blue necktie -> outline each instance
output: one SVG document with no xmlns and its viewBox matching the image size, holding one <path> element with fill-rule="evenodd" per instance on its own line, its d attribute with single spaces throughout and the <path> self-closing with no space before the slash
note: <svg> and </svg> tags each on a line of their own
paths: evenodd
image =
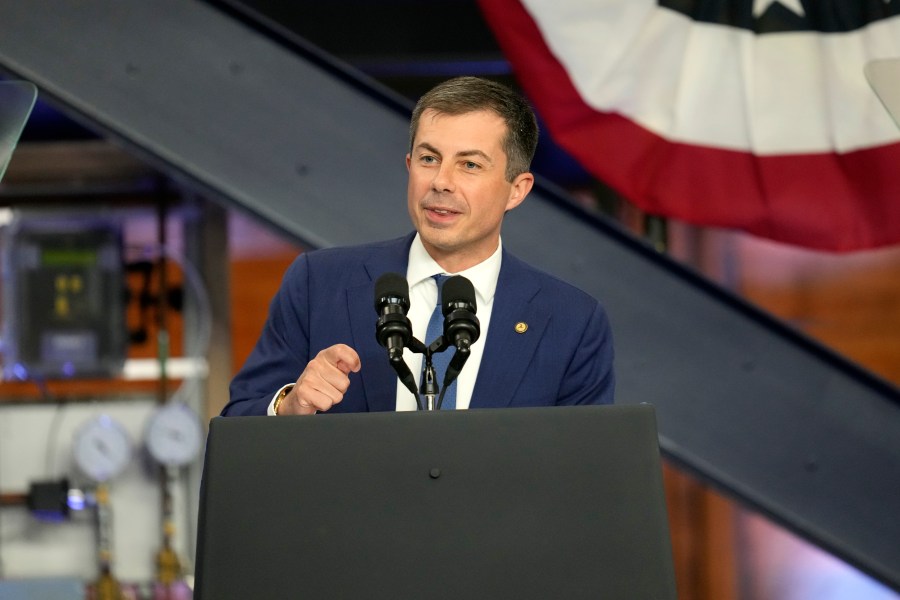
<svg viewBox="0 0 900 600">
<path fill-rule="evenodd" d="M 429 322 L 424 343 L 429 346 L 437 337 L 443 333 L 443 319 L 441 297 L 442 284 L 451 276 L 439 274 L 433 276 L 437 284 L 438 292 L 436 305 Z M 436 353 L 432 356 L 432 363 L 435 369 L 436 380 L 439 386 L 443 385 L 444 377 L 449 363 L 455 352 L 455 347 L 451 346 L 442 352 Z M 456 379 L 445 392 L 441 408 L 445 410 L 453 410 L 456 406 Z"/>
</svg>

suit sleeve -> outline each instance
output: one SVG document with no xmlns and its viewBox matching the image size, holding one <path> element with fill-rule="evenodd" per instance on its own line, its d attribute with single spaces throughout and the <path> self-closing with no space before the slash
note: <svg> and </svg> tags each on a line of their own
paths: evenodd
<svg viewBox="0 0 900 600">
<path fill-rule="evenodd" d="M 257 343 L 241 369 L 230 384 L 230 400 L 221 413 L 225 416 L 252 415 L 265 415 L 275 393 L 284 385 L 295 381 L 309 362 L 309 299 L 308 286 L 309 268 L 306 256 L 301 254 L 287 270 L 280 288 L 271 302 L 267 319 Z"/>
<path fill-rule="evenodd" d="M 563 378 L 557 401 L 557 405 L 600 404 L 613 404 L 615 387 L 613 342 L 611 328 L 607 316 L 600 303 L 595 303 L 593 311 L 587 321 L 579 342 L 576 346 Z"/>
</svg>

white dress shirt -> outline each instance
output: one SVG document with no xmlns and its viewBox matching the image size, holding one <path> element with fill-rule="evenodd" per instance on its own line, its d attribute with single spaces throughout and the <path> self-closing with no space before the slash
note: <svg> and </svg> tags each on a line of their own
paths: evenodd
<svg viewBox="0 0 900 600">
<path fill-rule="evenodd" d="M 467 409 L 470 403 L 483 353 L 484 342 L 487 338 L 488 327 L 502 259 L 502 241 L 496 250 L 489 258 L 475 266 L 458 273 L 446 273 L 450 275 L 462 275 L 471 281 L 475 290 L 480 332 L 479 338 L 471 347 L 471 353 L 457 380 L 456 397 L 456 409 Z M 437 286 L 433 276 L 445 272 L 427 252 L 417 234 L 412 243 L 409 254 L 407 275 L 410 291 L 410 309 L 407 315 L 412 324 L 413 336 L 427 346 L 433 341 L 424 339 L 429 321 L 437 301 Z M 400 411 L 417 409 L 415 398 L 411 393 L 398 379 L 396 409 Z M 407 364 L 419 383 L 424 356 L 406 349 L 403 354 Z"/>
</svg>

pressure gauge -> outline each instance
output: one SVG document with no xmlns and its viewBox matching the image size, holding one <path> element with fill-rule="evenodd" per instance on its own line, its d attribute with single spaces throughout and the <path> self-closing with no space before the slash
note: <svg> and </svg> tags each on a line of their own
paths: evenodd
<svg viewBox="0 0 900 600">
<path fill-rule="evenodd" d="M 203 435 L 199 420 L 195 412 L 182 402 L 170 402 L 158 409 L 151 417 L 148 423 L 145 435 L 146 446 L 152 458 L 163 465 L 180 467 L 191 463 L 197 456 L 200 451 Z"/>
<path fill-rule="evenodd" d="M 116 476 L 124 470 L 131 458 L 132 447 L 130 438 L 124 428 L 116 421 L 107 415 L 101 414 L 86 423 L 76 431 L 74 441 L 73 454 L 76 464 L 85 475 L 97 482 L 104 482 Z"/>
</svg>

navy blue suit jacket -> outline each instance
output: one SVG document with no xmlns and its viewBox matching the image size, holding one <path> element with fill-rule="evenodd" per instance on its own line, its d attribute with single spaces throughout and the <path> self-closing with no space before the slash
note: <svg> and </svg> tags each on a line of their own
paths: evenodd
<svg viewBox="0 0 900 600">
<path fill-rule="evenodd" d="M 350 375 L 351 384 L 343 400 L 328 412 L 394 411 L 398 378 L 388 361 L 387 352 L 375 339 L 374 283 L 385 272 L 406 273 L 409 249 L 414 233 L 398 239 L 372 244 L 312 251 L 300 255 L 287 270 L 280 289 L 272 301 L 267 322 L 255 348 L 231 384 L 231 399 L 223 415 L 264 415 L 276 390 L 295 381 L 307 364 L 320 351 L 339 342 L 354 348 L 361 358 L 361 371 Z M 470 408 L 613 403 L 614 384 L 612 336 L 606 314 L 596 299 L 570 285 L 524 263 L 504 250 L 487 338 Z M 518 334 L 514 326 L 524 321 L 528 330 Z"/>
</svg>

